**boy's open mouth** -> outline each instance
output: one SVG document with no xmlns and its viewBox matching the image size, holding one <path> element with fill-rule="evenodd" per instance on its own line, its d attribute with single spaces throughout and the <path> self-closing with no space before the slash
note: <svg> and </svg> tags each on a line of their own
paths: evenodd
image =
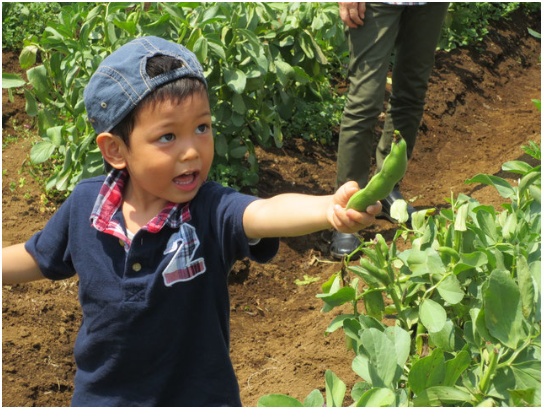
<svg viewBox="0 0 544 408">
<path fill-rule="evenodd" d="M 183 190 L 192 190 L 195 186 L 198 179 L 198 171 L 193 171 L 195 172 L 189 172 L 182 174 L 178 176 L 173 179 L 174 184 L 179 188 Z"/>
<path fill-rule="evenodd" d="M 197 176 L 198 173 L 196 171 L 194 172 L 190 172 L 182 174 L 174 178 L 173 182 L 179 185 L 186 185 L 192 183 Z"/>
</svg>

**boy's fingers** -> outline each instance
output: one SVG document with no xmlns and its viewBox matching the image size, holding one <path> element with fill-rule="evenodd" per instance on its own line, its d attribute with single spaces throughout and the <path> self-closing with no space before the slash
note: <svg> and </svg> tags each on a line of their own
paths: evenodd
<svg viewBox="0 0 544 408">
<path fill-rule="evenodd" d="M 366 212 L 369 214 L 374 215 L 378 215 L 382 210 L 382 205 L 379 201 L 367 207 Z"/>
</svg>

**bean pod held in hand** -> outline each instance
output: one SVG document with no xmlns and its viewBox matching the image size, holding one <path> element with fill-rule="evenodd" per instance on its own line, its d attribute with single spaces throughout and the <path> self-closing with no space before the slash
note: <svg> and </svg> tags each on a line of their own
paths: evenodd
<svg viewBox="0 0 544 408">
<path fill-rule="evenodd" d="M 346 209 L 352 208 L 360 212 L 366 211 L 367 207 L 387 197 L 392 191 L 394 187 L 403 177 L 407 169 L 407 152 L 406 143 L 398 131 L 395 131 L 394 138 L 390 152 L 385 159 L 381 171 L 372 177 L 367 186 L 353 195 L 347 203 Z"/>
</svg>

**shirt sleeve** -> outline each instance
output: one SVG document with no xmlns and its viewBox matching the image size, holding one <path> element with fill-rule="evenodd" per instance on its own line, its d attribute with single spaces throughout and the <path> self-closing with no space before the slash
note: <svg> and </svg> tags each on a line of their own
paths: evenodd
<svg viewBox="0 0 544 408">
<path fill-rule="evenodd" d="M 59 280 L 66 279 L 74 275 L 75 272 L 70 253 L 69 246 L 70 236 L 69 232 L 70 218 L 70 208 L 73 201 L 73 192 L 47 223 L 44 229 L 33 235 L 25 244 L 25 248 L 35 259 L 44 277 L 53 280 Z"/>
<path fill-rule="evenodd" d="M 211 222 L 212 222 L 211 228 L 215 231 L 222 245 L 223 259 L 233 262 L 247 257 L 261 263 L 267 262 L 275 256 L 279 248 L 279 238 L 263 238 L 257 243 L 251 246 L 243 227 L 243 214 L 248 205 L 259 198 L 252 196 L 242 194 L 233 189 L 224 187 L 216 183 L 210 182 L 206 186 L 208 196 L 205 201 L 213 203 Z"/>
</svg>

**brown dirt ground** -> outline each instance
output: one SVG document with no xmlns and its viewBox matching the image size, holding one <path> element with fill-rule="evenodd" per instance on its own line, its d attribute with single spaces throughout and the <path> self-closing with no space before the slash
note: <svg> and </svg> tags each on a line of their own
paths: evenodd
<svg viewBox="0 0 544 408">
<path fill-rule="evenodd" d="M 527 34 L 527 25 L 540 32 L 540 16 L 528 20 L 519 14 L 510 22 L 504 22 L 492 27 L 486 40 L 472 49 L 458 49 L 450 53 L 438 52 L 428 94 L 428 100 L 417 145 L 401 188 L 405 196 L 418 209 L 447 206 L 445 199 L 463 192 L 486 204 L 499 206 L 502 200 L 492 188 L 465 184 L 465 180 L 479 173 L 496 174 L 514 181 L 514 177 L 501 171 L 501 164 L 513 159 L 532 160 L 519 147 L 533 140 L 540 144 L 542 118 L 530 99 L 540 99 L 541 70 L 540 41 Z M 321 291 L 320 285 L 341 267 L 332 261 L 320 233 L 282 240 L 279 254 L 267 265 L 259 265 L 249 261 L 238 262 L 233 271 L 231 281 L 231 356 L 239 381 L 243 405 L 255 407 L 262 394 L 283 393 L 301 399 L 316 387 L 324 392 L 324 372 L 331 368 L 350 388 L 360 380 L 351 369 L 352 353 L 346 352 L 341 331 L 325 336 L 324 332 L 329 323 L 340 311 L 321 314 L 321 301 L 314 296 Z M 69 406 L 75 370 L 72 349 L 81 319 L 77 297 L 78 281 L 74 278 L 63 282 L 43 282 L 2 287 L 2 406 Z M 31 145 L 36 139 L 34 130 L 24 131 L 31 122 L 24 112 L 24 98 L 17 94 L 12 104 L 3 90 L 2 113 L 3 141 L 2 166 L 2 246 L 23 242 L 43 226 L 54 208 L 54 203 L 43 205 L 41 189 L 25 165 Z M 259 195 L 264 197 L 285 192 L 328 194 L 334 189 L 336 146 L 324 146 L 295 139 L 286 141 L 284 147 L 257 151 L 261 169 L 261 181 L 258 186 Z M 368 240 L 380 231 L 389 241 L 394 236 L 395 225 L 379 219 L 375 225 L 362 233 Z M 17 55 L 3 52 L 3 72 L 17 72 Z M 319 278 L 320 282 L 298 287 L 294 282 L 305 274 Z M 344 405 L 352 403 L 348 393 Z"/>
</svg>

